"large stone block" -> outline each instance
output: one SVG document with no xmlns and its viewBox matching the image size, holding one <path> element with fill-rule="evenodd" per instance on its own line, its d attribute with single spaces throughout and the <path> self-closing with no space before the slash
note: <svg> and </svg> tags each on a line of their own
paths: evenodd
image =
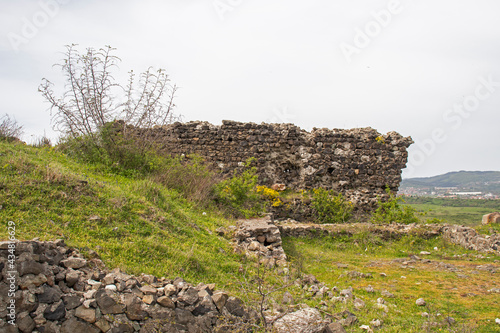
<svg viewBox="0 0 500 333">
<path fill-rule="evenodd" d="M 499 212 L 495 212 L 493 213 L 487 214 L 483 216 L 482 220 L 482 224 L 487 224 L 500 223 L 500 214 Z"/>
</svg>

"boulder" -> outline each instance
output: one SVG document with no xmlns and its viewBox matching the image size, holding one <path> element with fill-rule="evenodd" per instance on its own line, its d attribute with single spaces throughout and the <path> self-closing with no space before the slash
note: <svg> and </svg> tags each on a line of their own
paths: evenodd
<svg viewBox="0 0 500 333">
<path fill-rule="evenodd" d="M 301 310 L 288 314 L 277 320 L 273 324 L 275 332 L 280 333 L 320 333 L 324 331 L 325 327 L 325 323 L 324 323 L 319 310 L 312 308 L 306 308 Z"/>
<path fill-rule="evenodd" d="M 416 305 L 420 306 L 424 306 L 426 305 L 426 301 L 422 298 L 420 298 L 416 300 Z"/>
<path fill-rule="evenodd" d="M 197 289 L 193 287 L 190 287 L 182 291 L 178 294 L 178 299 L 190 305 L 194 304 L 198 299 L 198 291 Z"/>
<path fill-rule="evenodd" d="M 157 290 L 157 289 L 151 286 L 147 285 L 140 288 L 139 289 L 146 295 L 156 295 L 158 291 Z"/>
<path fill-rule="evenodd" d="M 284 184 L 278 183 L 271 185 L 271 189 L 277 191 L 285 191 L 286 189 L 286 185 Z"/>
<path fill-rule="evenodd" d="M 76 308 L 82 304 L 81 299 L 81 297 L 77 296 L 66 296 L 66 295 L 62 297 L 62 298 L 65 304 L 67 310 L 70 310 Z"/>
<path fill-rule="evenodd" d="M 18 264 L 17 272 L 18 271 L 20 276 L 27 275 L 25 274 L 30 274 L 37 275 L 43 272 L 44 272 L 44 267 L 42 264 L 37 262 L 33 260 L 20 260 Z"/>
<path fill-rule="evenodd" d="M 95 327 L 92 325 L 81 321 L 73 317 L 67 320 L 62 324 L 60 332 L 63 333 L 74 333 L 78 332 L 93 333 L 99 333 L 100 330 Z"/>
<path fill-rule="evenodd" d="M 500 214 L 499 212 L 495 212 L 493 213 L 487 214 L 483 216 L 482 220 L 482 224 L 487 224 L 500 223 Z"/>
<path fill-rule="evenodd" d="M 50 304 L 56 302 L 57 302 L 61 299 L 62 293 L 58 287 L 50 287 L 46 285 L 45 285 L 42 293 L 38 295 L 38 301 L 42 303 L 46 303 Z"/>
<path fill-rule="evenodd" d="M 35 326 L 35 322 L 34 321 L 27 312 L 22 312 L 24 313 L 19 314 L 16 321 L 19 330 L 24 333 L 30 333 L 34 330 Z"/>
<path fill-rule="evenodd" d="M 173 309 L 175 308 L 175 304 L 171 298 L 167 296 L 163 296 L 157 299 L 157 303 L 161 305 L 163 307 L 165 307 Z"/>
<path fill-rule="evenodd" d="M 119 314 L 125 312 L 125 304 L 121 304 L 119 297 L 113 292 L 106 290 L 100 289 L 96 294 L 96 300 L 103 314 Z"/>
<path fill-rule="evenodd" d="M 220 291 L 213 294 L 212 298 L 213 301 L 217 307 L 219 311 L 222 311 L 229 297 L 227 293 Z"/>
<path fill-rule="evenodd" d="M 83 306 L 79 306 L 81 307 L 76 308 L 75 312 L 75 316 L 86 321 L 86 322 L 93 323 L 96 321 L 96 312 L 95 310 L 91 308 L 87 308 Z"/>
<path fill-rule="evenodd" d="M 67 268 L 79 269 L 87 265 L 87 261 L 85 259 L 81 258 L 73 257 L 68 258 L 63 260 L 61 260 L 61 264 Z"/>
<path fill-rule="evenodd" d="M 61 299 L 60 301 L 51 305 L 46 308 L 43 314 L 44 318 L 48 320 L 55 321 L 60 320 L 65 317 L 66 313 L 66 311 L 64 303 Z"/>
<path fill-rule="evenodd" d="M 244 316 L 245 312 L 243 305 L 243 303 L 239 298 L 233 297 L 229 297 L 226 302 L 225 306 L 226 308 L 229 312 L 230 313 L 235 316 L 242 317 Z"/>
<path fill-rule="evenodd" d="M 335 322 L 326 326 L 324 332 L 322 333 L 346 333 L 346 331 L 340 323 Z"/>
<path fill-rule="evenodd" d="M 193 321 L 194 321 L 195 317 L 194 316 L 191 312 L 184 309 L 177 308 L 176 310 L 175 308 L 175 313 L 177 321 L 180 324 L 185 325 Z"/>
</svg>

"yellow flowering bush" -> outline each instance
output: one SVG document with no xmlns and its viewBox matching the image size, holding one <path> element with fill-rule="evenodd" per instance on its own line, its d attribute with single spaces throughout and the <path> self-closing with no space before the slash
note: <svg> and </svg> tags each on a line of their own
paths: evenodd
<svg viewBox="0 0 500 333">
<path fill-rule="evenodd" d="M 265 199 L 269 201 L 272 207 L 278 207 L 284 204 L 283 203 L 283 202 L 279 196 L 279 192 L 270 188 L 266 186 L 257 186 L 257 193 L 261 194 Z"/>
</svg>

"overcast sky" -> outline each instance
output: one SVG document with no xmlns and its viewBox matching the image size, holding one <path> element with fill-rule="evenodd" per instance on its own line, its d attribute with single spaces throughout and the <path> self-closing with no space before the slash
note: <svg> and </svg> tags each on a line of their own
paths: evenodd
<svg viewBox="0 0 500 333">
<path fill-rule="evenodd" d="M 77 43 L 82 51 L 88 47 L 99 48 L 110 44 L 122 60 L 117 78 L 124 79 L 128 70 L 143 71 L 150 66 L 166 69 L 172 81 L 180 87 L 176 98 L 177 112 L 183 115 L 185 121 L 205 120 L 219 125 L 223 119 L 257 122 L 290 122 L 310 131 L 314 127 L 341 128 L 372 127 L 383 133 L 395 131 L 414 139 L 404 177 L 429 176 L 460 170 L 500 170 L 500 2 L 496 0 L 335 0 L 174 0 L 152 1 L 0 0 L 0 113 L 13 115 L 25 128 L 24 140 L 29 141 L 45 132 L 54 138 L 56 134 L 51 129 L 48 105 L 37 90 L 43 76 L 58 84 L 63 84 L 61 73 L 51 65 L 61 61 L 66 44 Z"/>
</svg>

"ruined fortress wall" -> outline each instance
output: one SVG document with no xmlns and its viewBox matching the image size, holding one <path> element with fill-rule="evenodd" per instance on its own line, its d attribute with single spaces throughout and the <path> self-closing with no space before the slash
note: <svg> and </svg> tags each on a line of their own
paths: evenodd
<svg viewBox="0 0 500 333">
<path fill-rule="evenodd" d="M 248 158 L 255 157 L 259 175 L 259 181 L 266 186 L 281 182 L 290 188 L 299 189 L 323 188 L 336 190 L 343 193 L 358 206 L 372 206 L 379 196 L 384 194 L 384 190 L 388 185 L 394 192 L 398 189 L 401 179 L 401 169 L 405 167 L 407 160 L 407 148 L 414 141 L 395 132 L 382 135 L 372 128 L 345 129 L 314 129 L 308 132 L 292 124 L 260 124 L 223 121 L 222 125 L 216 126 L 206 122 L 177 123 L 155 129 L 154 138 L 162 149 L 174 155 L 200 154 L 225 172 L 229 172 L 243 165 Z"/>
</svg>

